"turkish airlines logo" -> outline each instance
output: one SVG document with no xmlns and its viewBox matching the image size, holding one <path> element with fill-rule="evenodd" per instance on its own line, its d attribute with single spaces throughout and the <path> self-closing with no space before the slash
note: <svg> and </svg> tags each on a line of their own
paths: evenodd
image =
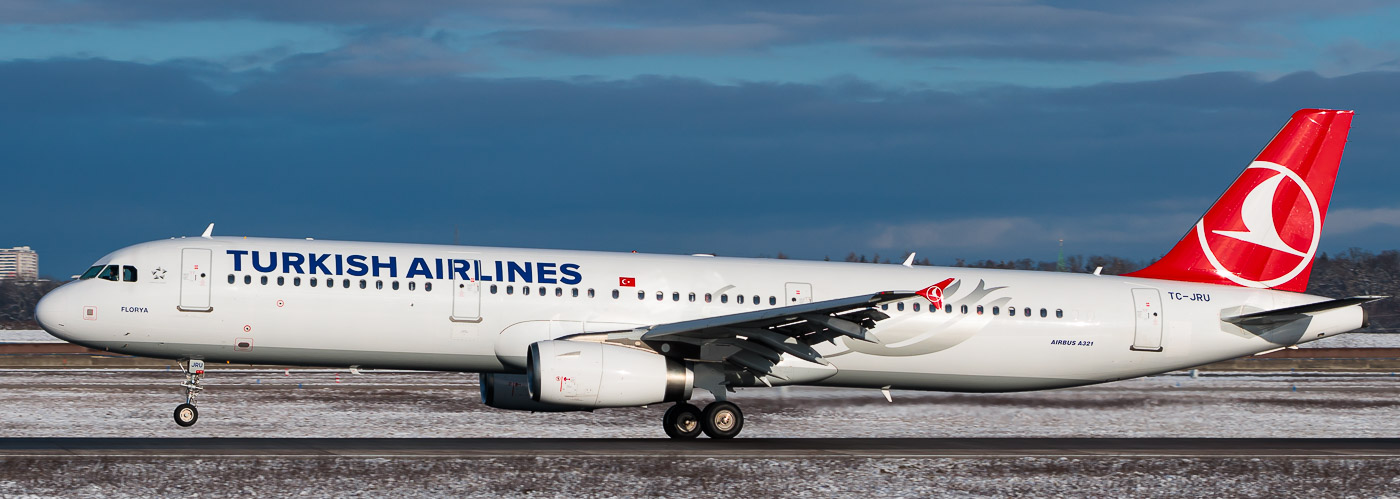
<svg viewBox="0 0 1400 499">
<path fill-rule="evenodd" d="M 1272 288 L 1291 281 L 1308 267 L 1317 251 L 1322 224 L 1321 213 L 1315 195 L 1306 183 L 1295 171 L 1271 162 L 1255 161 L 1245 170 L 1245 176 L 1253 174 L 1260 179 L 1242 199 L 1237 210 L 1225 209 L 1221 215 L 1214 209 L 1198 222 L 1196 231 L 1205 255 L 1219 275 L 1243 286 L 1259 288 Z M 1296 196 L 1288 196 L 1280 201 L 1286 205 L 1283 231 L 1275 217 L 1279 192 L 1290 192 L 1295 187 L 1306 200 L 1306 206 L 1302 206 Z M 1310 212 L 1311 228 L 1301 227 L 1307 216 L 1301 213 L 1302 208 Z M 1224 263 L 1217 255 L 1217 250 L 1226 256 Z"/>
<path fill-rule="evenodd" d="M 954 281 L 954 278 L 950 278 L 916 292 L 916 294 L 924 297 L 930 301 L 933 308 L 942 308 L 943 304 L 944 294 L 945 289 Z"/>
</svg>

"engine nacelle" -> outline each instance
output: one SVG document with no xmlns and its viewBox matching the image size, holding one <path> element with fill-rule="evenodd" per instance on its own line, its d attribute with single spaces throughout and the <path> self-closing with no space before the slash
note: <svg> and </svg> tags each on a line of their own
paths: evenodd
<svg viewBox="0 0 1400 499">
<path fill-rule="evenodd" d="M 508 374 L 482 373 L 480 377 L 481 399 L 484 404 L 493 408 L 511 410 L 523 410 L 535 412 L 561 412 L 586 410 L 588 408 L 544 403 L 536 401 L 531 397 L 528 387 L 528 376 L 520 374 Z"/>
<path fill-rule="evenodd" d="M 530 344 L 527 359 L 527 374 L 531 397 L 536 402 L 586 408 L 617 407 L 632 407 L 671 401 L 684 401 L 690 398 L 694 384 L 694 372 L 686 362 L 645 351 L 601 343 L 560 340 L 549 340 Z"/>
</svg>

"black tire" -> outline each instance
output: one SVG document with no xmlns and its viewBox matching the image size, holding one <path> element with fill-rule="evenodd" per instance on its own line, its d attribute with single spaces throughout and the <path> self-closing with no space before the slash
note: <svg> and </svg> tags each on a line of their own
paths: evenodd
<svg viewBox="0 0 1400 499">
<path fill-rule="evenodd" d="M 174 417 L 175 421 L 179 426 L 186 427 L 194 425 L 198 419 L 198 410 L 194 405 L 186 403 L 178 405 L 174 412 Z"/>
<path fill-rule="evenodd" d="M 743 426 L 743 415 L 738 406 L 729 402 L 715 402 L 708 405 L 704 410 L 702 420 L 702 427 L 705 434 L 714 439 L 730 439 L 739 434 Z"/>
<path fill-rule="evenodd" d="M 678 440 L 687 440 L 696 438 L 702 433 L 702 413 L 699 408 L 691 404 L 682 402 L 675 405 L 668 409 L 663 417 L 663 424 L 665 432 L 670 438 Z"/>
</svg>

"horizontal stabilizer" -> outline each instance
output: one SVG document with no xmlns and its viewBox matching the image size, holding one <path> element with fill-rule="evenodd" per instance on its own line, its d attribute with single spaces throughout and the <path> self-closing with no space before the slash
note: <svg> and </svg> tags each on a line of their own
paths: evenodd
<svg viewBox="0 0 1400 499">
<path fill-rule="evenodd" d="M 1294 321 L 1307 315 L 1371 302 L 1386 298 L 1388 296 L 1356 296 L 1302 305 L 1223 318 L 1223 321 L 1239 325 L 1268 325 Z"/>
</svg>

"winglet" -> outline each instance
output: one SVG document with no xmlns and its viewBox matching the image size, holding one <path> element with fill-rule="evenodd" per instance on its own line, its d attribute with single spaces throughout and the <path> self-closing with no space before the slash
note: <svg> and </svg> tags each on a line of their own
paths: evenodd
<svg viewBox="0 0 1400 499">
<path fill-rule="evenodd" d="M 902 265 L 906 267 L 912 268 L 916 253 L 915 252 L 911 252 L 903 263 Z"/>
<path fill-rule="evenodd" d="M 212 231 L 215 223 L 210 223 L 206 229 L 203 232 L 200 237 L 208 239 L 212 239 Z"/>
</svg>

